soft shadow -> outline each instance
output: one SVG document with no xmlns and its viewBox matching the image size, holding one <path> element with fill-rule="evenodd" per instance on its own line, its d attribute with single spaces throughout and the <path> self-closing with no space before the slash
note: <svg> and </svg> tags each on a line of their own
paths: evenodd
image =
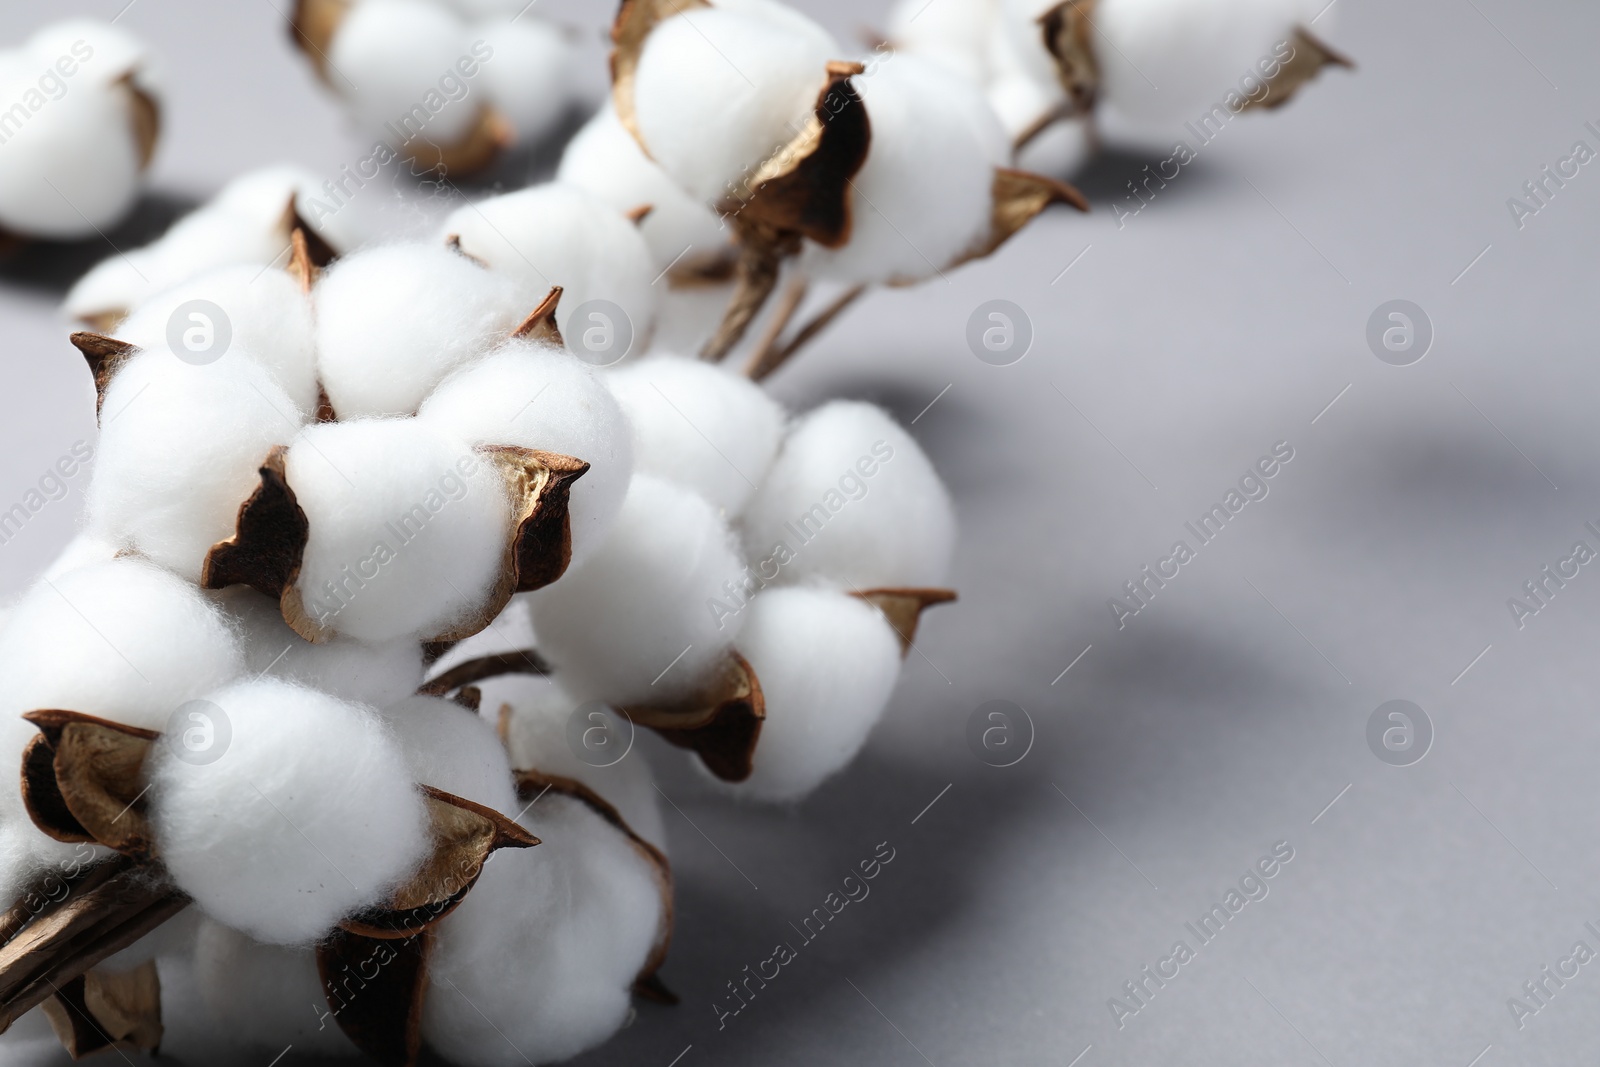
<svg viewBox="0 0 1600 1067">
<path fill-rule="evenodd" d="M 1187 197 L 1207 191 L 1216 184 L 1216 175 L 1202 156 L 1178 168 L 1176 174 L 1169 178 L 1163 178 L 1163 164 L 1166 173 L 1171 175 L 1177 164 L 1168 162 L 1172 155 L 1171 151 L 1155 151 L 1143 148 L 1108 146 L 1072 175 L 1070 180 L 1093 204 L 1123 203 L 1133 197 L 1128 210 L 1135 210 L 1138 203 L 1154 204 L 1163 199 Z M 1130 182 L 1140 190 L 1141 202 L 1130 187 Z"/>
</svg>

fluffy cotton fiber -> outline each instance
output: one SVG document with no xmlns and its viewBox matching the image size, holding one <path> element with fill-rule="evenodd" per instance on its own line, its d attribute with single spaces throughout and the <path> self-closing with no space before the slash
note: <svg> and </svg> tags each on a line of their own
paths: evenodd
<svg viewBox="0 0 1600 1067">
<path fill-rule="evenodd" d="M 534 306 L 519 307 L 511 281 L 440 245 L 405 244 L 362 251 L 335 263 L 320 281 L 314 293 L 317 317 L 316 338 L 322 381 L 335 412 L 342 418 L 413 414 L 429 391 L 454 368 L 472 360 L 506 337 Z"/>
<path fill-rule="evenodd" d="M 574 564 L 586 558 L 601 541 L 621 506 L 633 471 L 634 455 L 629 427 L 619 405 L 593 370 L 571 353 L 531 342 L 515 341 L 444 382 L 423 405 L 419 414 L 423 422 L 473 445 L 500 444 L 554 452 L 587 461 L 591 467 L 571 488 L 570 509 Z"/>
<path fill-rule="evenodd" d="M 265 674 L 312 688 L 347 701 L 380 707 L 413 694 L 422 682 L 424 672 L 421 645 L 409 636 L 371 644 L 338 634 L 320 645 L 307 642 L 284 622 L 278 601 L 242 585 L 216 593 L 216 602 L 240 635 L 245 656 L 245 671 L 254 676 Z"/>
<path fill-rule="evenodd" d="M 939 61 L 979 86 L 987 83 L 990 74 L 987 45 L 995 26 L 998 0 L 955 0 L 932 3 L 927 0 L 898 0 L 890 10 L 886 22 L 887 34 L 896 52 L 891 61 L 906 54 Z"/>
<path fill-rule="evenodd" d="M 329 48 L 328 63 L 332 85 L 349 99 L 363 127 L 393 141 L 386 124 L 398 124 L 420 106 L 428 118 L 420 136 L 444 146 L 463 139 L 477 119 L 478 105 L 468 94 L 452 99 L 441 93 L 438 82 L 445 75 L 456 76 L 456 62 L 467 53 L 471 42 L 460 18 L 443 5 L 423 0 L 363 0 L 353 6 L 335 34 Z M 456 84 L 467 84 L 455 76 Z"/>
<path fill-rule="evenodd" d="M 516 800 L 506 751 L 491 724 L 479 715 L 451 701 L 429 696 L 412 696 L 383 707 L 381 717 L 398 740 L 413 780 L 490 808 L 511 817 L 523 807 Z"/>
<path fill-rule="evenodd" d="M 682 185 L 702 201 L 715 202 L 731 193 L 731 187 L 804 129 L 826 82 L 826 63 L 839 57 L 840 49 L 826 32 L 797 12 L 771 4 L 743 3 L 689 11 L 664 20 L 651 34 L 643 50 L 635 76 L 635 106 L 638 128 L 651 156 Z"/>
<path fill-rule="evenodd" d="M 483 90 L 499 115 L 510 122 L 518 141 L 535 142 L 552 133 L 567 110 L 571 96 L 570 81 L 573 76 L 570 45 L 561 29 L 532 17 L 519 17 L 515 8 L 509 14 L 517 20 L 497 16 L 468 27 L 470 38 L 483 40 L 492 53 L 491 59 L 480 66 Z"/>
<path fill-rule="evenodd" d="M 506 487 L 494 463 L 457 439 L 435 431 L 416 419 L 371 419 L 311 425 L 291 444 L 286 463 L 286 477 L 309 521 L 309 536 L 297 582 L 305 612 L 325 628 L 365 641 L 385 641 L 409 635 L 434 638 L 479 611 L 502 568 L 511 525 Z"/>
<path fill-rule="evenodd" d="M 557 182 L 535 186 L 459 208 L 446 219 L 440 234 L 459 236 L 462 249 L 514 280 L 518 304 L 531 312 L 554 286 L 563 286 L 557 324 L 570 343 L 591 321 L 573 319 L 582 304 L 602 299 L 620 307 L 628 317 L 635 345 L 642 351 L 654 319 L 658 291 L 651 284 L 656 275 L 649 248 L 635 225 L 609 204 L 576 187 Z M 600 362 L 616 361 L 598 352 Z"/>
<path fill-rule="evenodd" d="M 318 402 L 317 366 L 311 306 L 298 281 L 282 270 L 239 265 L 212 270 L 143 301 L 116 329 L 116 338 L 145 349 L 167 348 L 172 317 L 179 307 L 194 300 L 207 300 L 223 310 L 233 345 L 262 365 L 302 412 L 315 412 Z"/>
<path fill-rule="evenodd" d="M 782 583 L 814 579 L 860 589 L 900 586 L 937 586 L 945 580 L 954 545 L 955 521 L 949 497 L 931 464 L 916 442 L 881 409 L 862 402 L 834 401 L 800 418 L 790 431 L 766 479 L 745 510 L 743 528 L 745 550 L 751 559 L 777 561 Z"/>
<path fill-rule="evenodd" d="M 121 367 L 106 393 L 98 455 L 87 494 L 89 530 L 97 536 L 136 550 L 194 582 L 199 579 L 206 554 L 215 543 L 234 535 L 238 509 L 259 484 L 259 468 L 273 447 L 291 440 L 304 418 L 303 413 L 257 361 L 235 345 L 212 364 L 189 364 L 164 345 L 141 352 Z"/>
<path fill-rule="evenodd" d="M 979 88 L 935 61 L 899 55 L 856 83 L 871 120 L 872 140 L 865 163 L 852 182 L 853 226 L 849 242 L 837 251 L 808 245 L 806 268 L 816 275 L 856 285 L 915 280 L 933 275 L 982 243 L 990 231 L 994 167 L 1009 163 L 1010 142 Z"/>
<path fill-rule="evenodd" d="M 707 604 L 745 581 L 730 531 L 709 503 L 695 493 L 641 473 L 635 477 L 612 532 L 587 561 L 552 586 L 532 596 L 534 626 L 545 653 L 576 697 L 604 699 L 616 704 L 662 705 L 693 694 L 736 636 L 737 619 L 719 619 Z"/>
<path fill-rule="evenodd" d="M 626 1020 L 631 1006 L 630 988 L 660 932 L 662 901 L 655 867 L 628 840 L 579 801 L 547 795 L 520 821 L 544 843 L 531 850 L 502 850 L 487 864 L 482 879 L 459 908 L 440 923 L 430 967 L 431 984 L 423 1015 L 423 1038 L 440 1056 L 463 1067 L 513 1067 L 564 1060 L 607 1039 Z"/>
<path fill-rule="evenodd" d="M 637 470 L 693 488 L 729 517 L 738 515 L 765 475 L 777 452 L 785 418 L 781 407 L 753 382 L 701 361 L 661 356 L 632 363 L 609 373 L 607 381 L 633 427 Z"/>
<path fill-rule="evenodd" d="M 734 794 L 769 801 L 793 801 L 806 795 L 853 760 L 887 703 L 897 680 L 901 661 L 900 642 L 888 622 L 875 607 L 845 592 L 816 588 L 774 588 L 758 594 L 750 604 L 739 645 L 761 682 L 767 713 L 750 778 L 741 783 L 721 783 L 722 788 Z"/>
<path fill-rule="evenodd" d="M 207 918 L 200 925 L 193 957 L 198 989 L 213 1027 L 226 1036 L 230 1047 L 244 1046 L 265 1052 L 267 1061 L 291 1043 L 298 1053 L 308 1056 L 354 1056 L 357 1051 L 340 1029 L 325 996 L 315 952 L 312 948 L 263 944 Z"/>
<path fill-rule="evenodd" d="M 345 914 L 374 903 L 415 868 L 431 846 L 423 800 L 413 784 L 402 752 L 371 710 L 283 681 L 263 678 L 227 686 L 203 698 L 221 710 L 232 732 L 221 757 L 205 765 L 180 759 L 173 745 L 157 744 L 147 765 L 151 820 L 165 861 L 177 884 L 212 918 L 269 944 L 306 943 L 324 934 Z"/>
</svg>

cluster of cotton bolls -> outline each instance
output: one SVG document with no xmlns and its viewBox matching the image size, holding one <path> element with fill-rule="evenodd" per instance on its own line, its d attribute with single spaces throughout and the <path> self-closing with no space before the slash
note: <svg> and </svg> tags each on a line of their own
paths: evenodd
<svg viewBox="0 0 1600 1067">
<path fill-rule="evenodd" d="M 529 14 L 527 3 L 517 0 L 299 0 L 293 34 L 322 80 L 343 98 L 361 132 L 424 167 L 459 176 L 484 168 L 510 143 L 536 143 L 551 134 L 572 102 L 572 43 L 566 30 Z"/>
<path fill-rule="evenodd" d="M 1326 13 L 1318 0 L 965 0 L 929 5 L 919 0 L 899 0 L 891 11 L 886 32 L 896 48 L 940 62 L 983 89 L 1012 139 L 1025 144 L 1042 135 L 1023 158 L 1049 160 L 1049 166 L 1070 169 L 1094 150 L 1094 120 L 1102 108 L 1128 133 L 1143 137 L 1176 135 L 1185 121 L 1198 121 L 1219 106 L 1235 113 L 1250 106 L 1278 106 L 1324 64 L 1345 62 L 1311 36 L 1309 27 Z"/>
<path fill-rule="evenodd" d="M 158 69 L 143 42 L 119 27 L 87 19 L 72 19 L 44 27 L 19 47 L 0 51 L 0 237 L 63 240 L 89 237 L 120 222 L 133 206 L 156 145 L 160 122 Z"/>
</svg>

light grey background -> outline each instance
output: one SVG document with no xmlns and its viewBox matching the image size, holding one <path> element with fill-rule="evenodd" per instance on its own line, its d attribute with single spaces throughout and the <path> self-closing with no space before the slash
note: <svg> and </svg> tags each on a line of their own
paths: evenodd
<svg viewBox="0 0 1600 1067">
<path fill-rule="evenodd" d="M 1108 207 L 1124 178 L 1167 151 L 1117 153 L 1083 180 L 1099 209 L 1089 217 L 1053 213 L 994 258 L 913 290 L 873 294 L 773 386 L 796 407 L 838 394 L 877 397 L 910 421 L 952 487 L 961 513 L 960 604 L 931 614 L 887 718 L 852 769 L 795 811 L 731 808 L 668 776 L 680 919 L 665 978 L 684 998 L 675 1010 L 643 1005 L 633 1025 L 583 1064 L 703 1064 L 1400 1065 L 1576 1065 L 1600 1057 L 1600 962 L 1590 963 L 1519 1030 L 1505 1002 L 1600 924 L 1599 566 L 1590 565 L 1519 631 L 1505 601 L 1600 521 L 1594 313 L 1600 165 L 1590 165 L 1519 232 L 1505 202 L 1600 120 L 1599 11 L 1573 0 L 1339 0 L 1319 28 L 1361 68 L 1327 75 L 1284 112 L 1240 118 L 1123 230 Z M 279 0 L 140 0 L 123 19 L 167 54 L 170 109 L 153 185 L 166 197 L 202 196 L 242 169 L 286 157 L 330 173 L 362 150 L 287 44 Z M 52 309 L 59 292 L 8 276 L 0 291 L 0 505 L 9 505 L 75 440 L 94 434 L 92 389 Z M 1280 439 L 1296 456 L 1227 530 L 1120 632 L 1106 603 Z M 1197 920 L 1276 841 L 1296 850 L 1264 901 L 1252 904 L 1120 1030 L 1106 1004 Z M 718 1030 L 711 1002 L 885 839 L 898 858 L 746 1011 Z M 997 697 L 1025 705 L 1039 731 L 1028 758 L 1004 771 L 980 764 L 963 741 L 971 710 Z M 1032 353 L 1009 369 L 980 364 L 963 342 L 971 309 L 999 296 L 1025 307 L 1037 333 Z M 1394 297 L 1417 301 L 1436 325 L 1434 350 L 1411 368 L 1385 366 L 1365 346 L 1367 316 Z M 1370 712 L 1395 697 L 1417 702 L 1437 729 L 1432 751 L 1412 768 L 1385 766 L 1363 739 Z M 0 587 L 18 590 L 72 530 L 78 491 L 0 549 Z M 65 9 L 115 15 L 119 1 L 5 6 L 0 38 L 11 39 Z M 810 0 L 800 5 L 847 35 L 881 17 L 882 5 Z M 599 27 L 610 6 L 544 0 L 538 10 Z"/>
</svg>

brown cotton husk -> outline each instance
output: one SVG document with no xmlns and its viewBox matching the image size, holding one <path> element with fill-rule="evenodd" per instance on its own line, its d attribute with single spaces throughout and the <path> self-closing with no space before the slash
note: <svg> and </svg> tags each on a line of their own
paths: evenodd
<svg viewBox="0 0 1600 1067">
<path fill-rule="evenodd" d="M 117 85 L 126 94 L 129 116 L 130 128 L 139 153 L 139 167 L 141 171 L 149 167 L 159 140 L 161 124 L 161 111 L 157 100 L 138 86 L 134 73 L 128 73 L 118 80 Z"/>
<path fill-rule="evenodd" d="M 890 587 L 857 591 L 854 595 L 872 604 L 881 611 L 900 640 L 903 656 L 908 655 L 914 642 L 922 613 L 932 606 L 955 601 L 958 595 L 954 590 L 939 588 Z"/>
<path fill-rule="evenodd" d="M 417 692 L 422 695 L 444 696 L 456 690 L 485 680 L 510 674 L 548 675 L 552 671 L 550 667 L 535 650 L 528 649 L 490 655 L 463 662 L 424 683 Z"/>
<path fill-rule="evenodd" d="M 994 252 L 1047 208 L 1055 204 L 1065 204 L 1086 213 L 1090 204 L 1080 191 L 1070 184 L 1049 177 L 1011 168 L 996 168 L 991 189 L 992 204 L 989 232 L 967 252 L 956 258 L 946 269 L 951 269 L 973 260 L 985 258 Z"/>
<path fill-rule="evenodd" d="M 530 806 L 547 793 L 554 793 L 580 802 L 626 837 L 630 844 L 654 869 L 662 901 L 662 918 L 656 941 L 634 984 L 635 994 L 661 1003 L 676 1004 L 679 998 L 659 980 L 658 973 L 666 958 L 674 925 L 674 905 L 673 882 L 670 861 L 662 851 L 631 828 L 616 807 L 583 782 L 567 776 L 549 774 L 535 769 L 515 771 L 519 800 Z M 501 712 L 501 732 L 504 737 L 510 706 L 504 705 Z"/>
<path fill-rule="evenodd" d="M 723 781 L 738 782 L 747 779 L 753 771 L 753 757 L 765 717 L 764 697 L 757 676 L 747 660 L 736 652 L 730 652 L 711 684 L 697 696 L 669 707 L 632 706 L 621 709 L 633 723 L 652 729 L 671 744 L 694 751 L 708 770 Z"/>
<path fill-rule="evenodd" d="M 738 266 L 741 251 L 736 244 L 730 242 L 710 252 L 698 255 L 686 255 L 667 269 L 666 277 L 669 287 L 674 290 L 685 290 L 722 285 L 734 279 Z"/>
<path fill-rule="evenodd" d="M 487 807 L 425 785 L 433 848 L 423 865 L 385 901 L 343 921 L 339 926 L 349 933 L 380 940 L 410 938 L 435 925 L 457 907 L 477 881 L 491 853 L 501 848 L 529 848 L 540 842 L 511 819 Z"/>
<path fill-rule="evenodd" d="M 70 334 L 69 341 L 85 358 L 93 377 L 97 394 L 96 409 L 97 418 L 101 411 L 107 390 L 113 377 L 122 364 L 140 349 L 135 346 L 98 332 L 78 331 Z"/>
<path fill-rule="evenodd" d="M 295 243 L 295 232 L 300 231 L 306 247 L 304 256 L 314 268 L 326 268 L 338 257 L 339 252 L 320 235 L 299 213 L 296 195 L 291 195 L 278 225 L 284 241 L 290 245 L 292 256 Z M 312 274 L 310 281 L 316 281 L 316 275 Z"/>
<path fill-rule="evenodd" d="M 148 1053 L 158 1052 L 164 1031 L 161 1019 L 161 988 L 155 961 L 148 961 L 133 970 L 118 972 L 92 970 L 66 983 L 40 1006 L 65 1051 L 76 1061 L 103 1049 L 121 1046 Z"/>
<path fill-rule="evenodd" d="M 451 251 L 471 261 L 481 267 L 489 270 L 489 262 L 465 250 L 462 246 L 460 234 L 449 234 L 446 239 L 446 247 Z"/>
<path fill-rule="evenodd" d="M 1098 0 L 1065 0 L 1040 15 L 1037 20 L 1046 49 L 1054 59 L 1058 79 L 1069 100 L 1062 117 L 1085 114 L 1092 110 L 1099 94 L 1100 72 L 1093 46 L 1093 17 Z"/>
<path fill-rule="evenodd" d="M 557 323 L 557 313 L 560 299 L 564 291 L 563 287 L 554 285 L 540 303 L 518 326 L 512 333 L 515 338 L 552 345 L 556 347 L 564 347 L 564 341 Z"/>
<path fill-rule="evenodd" d="M 442 144 L 417 136 L 399 146 L 399 155 L 414 164 L 413 173 L 430 172 L 458 177 L 470 176 L 489 167 L 514 140 L 514 129 L 507 120 L 491 107 L 484 105 L 479 108 L 475 121 L 467 133 L 454 142 Z"/>
<path fill-rule="evenodd" d="M 385 1067 L 413 1067 L 422 1048 L 422 1009 L 428 985 L 427 966 L 435 938 L 432 929 L 403 940 L 375 939 L 337 929 L 315 949 L 318 968 L 328 1006 L 342 1032 L 364 1054 Z"/>
<path fill-rule="evenodd" d="M 625 217 L 638 226 L 644 222 L 654 210 L 654 204 L 641 204 L 623 213 Z"/>
<path fill-rule="evenodd" d="M 70 711 L 41 709 L 22 716 L 41 730 L 24 751 L 21 794 L 30 817 L 41 831 L 56 840 L 71 843 L 93 842 L 140 860 L 153 858 L 153 837 L 144 806 L 143 768 L 157 733 Z"/>
<path fill-rule="evenodd" d="M 710 7 L 708 0 L 622 0 L 611 29 L 613 48 L 609 59 L 612 84 L 612 98 L 616 113 L 623 126 L 630 131 L 648 156 L 649 150 L 638 129 L 634 100 L 635 78 L 640 57 L 650 34 L 659 23 L 672 16 L 687 11 Z"/>
<path fill-rule="evenodd" d="M 1296 27 L 1291 40 L 1294 51 L 1289 61 L 1283 64 L 1275 76 L 1267 80 L 1268 94 L 1260 99 L 1247 98 L 1243 110 L 1253 108 L 1276 109 L 1286 104 L 1308 83 L 1313 80 L 1328 66 L 1354 68 L 1354 62 L 1319 39 L 1304 27 Z"/>
<path fill-rule="evenodd" d="M 320 275 L 321 270 L 314 260 L 310 248 L 307 230 L 301 226 L 296 226 L 291 230 L 290 239 L 291 255 L 286 270 L 299 284 L 302 293 L 309 295 Z"/>
<path fill-rule="evenodd" d="M 234 536 L 211 547 L 202 566 L 201 587 L 214 590 L 241 583 L 275 599 L 285 597 L 296 579 L 309 535 L 309 523 L 285 477 L 287 446 L 275 446 L 259 469 L 260 484 L 239 509 Z M 294 626 L 285 603 L 285 618 Z"/>
<path fill-rule="evenodd" d="M 0 946 L 0 1034 L 9 1028 L 17 1019 L 114 954 L 138 941 L 186 907 L 190 899 L 167 882 L 161 871 L 120 855 L 96 864 L 75 881 L 69 894 L 60 900 L 43 902 L 19 924 L 8 922 L 15 930 Z"/>
<path fill-rule="evenodd" d="M 320 79 L 331 86 L 328 55 L 334 36 L 353 5 L 353 0 L 296 0 L 289 22 L 290 38 L 310 59 Z"/>
</svg>

